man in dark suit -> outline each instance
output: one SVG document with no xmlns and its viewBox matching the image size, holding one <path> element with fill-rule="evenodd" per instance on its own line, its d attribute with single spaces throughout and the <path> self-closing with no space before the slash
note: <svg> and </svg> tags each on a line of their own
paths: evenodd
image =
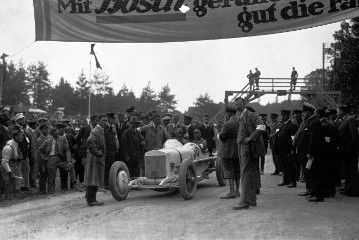
<svg viewBox="0 0 359 240">
<path fill-rule="evenodd" d="M 279 175 L 279 173 L 283 171 L 283 169 L 282 165 L 279 161 L 274 151 L 275 147 L 275 140 L 279 131 L 280 127 L 281 129 L 281 124 L 279 120 L 278 122 L 278 114 L 274 113 L 271 113 L 271 119 L 272 123 L 271 126 L 271 130 L 269 138 L 269 145 L 272 151 L 272 155 L 273 161 L 275 167 L 275 171 L 270 175 Z"/>
<path fill-rule="evenodd" d="M 222 157 L 222 161 L 225 171 L 229 174 L 225 174 L 229 180 L 229 184 L 230 192 L 225 196 L 221 197 L 221 199 L 228 199 L 235 198 L 240 196 L 239 190 L 240 178 L 240 167 L 238 155 L 237 137 L 238 131 L 238 118 L 234 115 L 236 115 L 236 108 L 228 106 L 226 108 L 226 121 L 223 125 L 220 133 L 219 134 L 219 138 L 221 141 L 220 148 L 218 152 L 218 157 Z M 236 192 L 234 189 L 234 185 L 236 185 Z"/>
<path fill-rule="evenodd" d="M 266 131 L 263 132 L 263 138 L 265 150 L 265 155 L 261 156 L 260 157 L 260 174 L 264 174 L 265 156 L 267 153 L 268 146 L 269 142 L 269 138 L 271 130 L 267 123 L 267 114 L 263 113 L 261 114 L 259 114 L 260 119 L 265 126 L 266 126 Z"/>
<path fill-rule="evenodd" d="M 122 146 L 121 144 L 122 140 L 122 136 L 124 132 L 128 127 L 128 125 L 126 121 L 125 122 L 126 117 L 124 113 L 119 112 L 117 116 L 118 118 L 118 123 L 114 126 L 116 126 L 117 135 L 119 142 L 119 148 L 118 159 L 116 160 L 120 160 L 122 161 L 125 159 L 122 159 L 123 154 L 122 151 Z"/>
<path fill-rule="evenodd" d="M 242 98 L 236 98 L 235 105 L 239 120 L 239 124 L 237 140 L 238 148 L 238 153 L 240 161 L 241 177 L 241 183 L 242 189 L 240 205 L 232 208 L 235 210 L 247 209 L 251 206 L 257 206 L 256 197 L 256 191 L 259 187 L 259 180 L 256 176 L 259 168 L 259 157 L 263 155 L 265 151 L 262 135 L 263 131 L 265 131 L 265 125 L 261 123 L 259 119 L 256 115 L 245 108 L 245 100 Z"/>
<path fill-rule="evenodd" d="M 37 121 L 35 118 L 31 118 L 27 121 L 28 125 L 28 126 L 25 130 L 29 138 L 29 151 L 29 160 L 30 172 L 29 177 L 30 187 L 34 188 L 38 187 L 36 185 L 36 180 L 38 176 L 38 172 L 37 155 L 36 140 L 37 140 L 35 135 L 34 132 L 37 127 Z"/>
<path fill-rule="evenodd" d="M 12 135 L 8 127 L 9 125 L 10 120 L 8 116 L 6 114 L 2 114 L 1 116 L 0 114 L 0 149 L 1 151 L 2 150 L 8 141 L 12 139 Z M 0 192 L 1 194 L 4 193 L 5 189 L 5 183 L 4 183 L 1 171 L 0 172 Z M 1 157 L 0 159 L 2 159 L 2 153 L 0 150 L 0 157 Z"/>
<path fill-rule="evenodd" d="M 198 127 L 199 131 L 200 130 L 202 137 L 206 140 L 208 149 L 210 156 L 215 148 L 214 139 L 214 130 L 213 125 L 209 124 L 210 119 L 209 118 L 209 114 L 208 116 L 207 114 L 203 116 L 202 122 Z"/>
<path fill-rule="evenodd" d="M 20 130 L 23 135 L 24 140 L 19 143 L 19 147 L 22 153 L 23 158 L 22 163 L 21 171 L 23 176 L 24 181 L 23 182 L 23 187 L 21 187 L 22 192 L 23 191 L 32 191 L 32 189 L 30 186 L 30 172 L 29 155 L 31 154 L 30 141 L 31 140 L 25 130 L 26 126 L 25 116 L 21 113 L 20 113 L 15 116 L 15 121 L 16 125 L 14 126 L 13 130 L 18 130 L 19 132 Z"/>
<path fill-rule="evenodd" d="M 64 119 L 60 122 L 65 125 L 65 130 L 66 134 L 73 134 L 71 135 L 76 136 L 76 132 L 75 129 L 70 126 L 70 120 L 67 118 Z"/>
<path fill-rule="evenodd" d="M 355 177 L 358 177 L 358 158 L 359 144 L 358 127 L 354 118 L 349 114 L 350 110 L 349 106 L 345 105 L 340 105 L 337 110 L 337 114 L 339 119 L 341 120 L 339 125 L 339 135 L 338 142 L 339 154 L 344 164 L 344 169 L 345 187 L 341 189 L 341 193 L 347 194 Z"/>
<path fill-rule="evenodd" d="M 97 124 L 97 120 L 98 116 L 95 114 L 90 117 L 90 124 L 84 126 L 80 128 L 78 135 L 77 135 L 75 140 L 76 144 L 78 147 L 77 151 L 75 155 L 76 162 L 75 164 L 76 179 L 78 175 L 79 180 L 79 184 L 84 182 L 84 176 L 85 168 L 87 153 L 87 147 L 86 142 L 88 138 L 90 135 L 91 131 Z"/>
<path fill-rule="evenodd" d="M 336 163 L 337 159 L 337 151 L 338 131 L 335 125 L 326 118 L 327 113 L 324 108 L 319 108 L 316 110 L 316 114 L 320 120 L 323 128 L 325 139 L 325 150 L 326 148 L 324 159 L 326 160 L 323 164 L 323 170 L 322 168 L 323 178 L 323 197 L 330 197 L 328 196 L 334 197 L 336 192 L 336 181 L 337 167 Z M 329 109 L 328 112 L 329 114 Z"/>
<path fill-rule="evenodd" d="M 142 156 L 143 148 L 143 144 L 142 144 L 144 140 L 142 136 L 137 130 L 138 127 L 140 122 L 137 116 L 134 116 L 130 117 L 130 127 L 126 129 L 122 136 L 122 140 L 121 142 L 123 158 L 125 162 L 129 169 L 130 177 L 139 177 L 140 175 L 140 161 Z"/>
<path fill-rule="evenodd" d="M 181 128 L 183 131 L 185 135 L 187 133 L 187 129 L 185 125 L 180 122 L 179 121 L 180 118 L 178 114 L 174 114 L 173 117 L 173 125 L 171 125 L 173 129 L 170 129 L 170 131 L 168 131 L 171 136 L 172 137 L 176 137 L 175 134 L 177 132 L 176 129 Z"/>
<path fill-rule="evenodd" d="M 274 152 L 283 164 L 283 178 L 282 183 L 278 184 L 278 186 L 283 186 L 288 185 L 288 188 L 296 187 L 296 178 L 294 160 L 294 153 L 292 143 L 292 139 L 294 139 L 294 136 L 298 129 L 298 127 L 291 121 L 290 116 L 291 111 L 287 110 L 281 110 L 281 118 L 282 125 L 278 133 L 276 139 Z"/>
</svg>

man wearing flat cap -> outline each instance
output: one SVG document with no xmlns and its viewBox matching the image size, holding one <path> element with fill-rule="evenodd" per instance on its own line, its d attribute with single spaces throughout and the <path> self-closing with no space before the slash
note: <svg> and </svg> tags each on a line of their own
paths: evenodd
<svg viewBox="0 0 359 240">
<path fill-rule="evenodd" d="M 20 185 L 22 181 L 21 172 L 23 158 L 21 150 L 19 148 L 19 143 L 23 141 L 23 133 L 19 130 L 12 130 L 12 139 L 8 141 L 2 150 L 2 156 L 0 170 L 5 185 L 9 186 L 7 183 L 11 181 L 10 187 L 14 189 L 11 190 L 20 190 Z"/>
<path fill-rule="evenodd" d="M 324 198 L 323 194 L 321 190 L 322 180 L 322 176 L 321 174 L 323 167 L 324 160 L 323 157 L 326 151 L 325 146 L 325 136 L 322 125 L 318 117 L 314 113 L 316 109 L 314 106 L 304 101 L 302 110 L 303 112 L 303 122 L 300 127 L 295 136 L 293 145 L 296 147 L 297 155 L 299 161 L 304 162 L 306 166 L 305 172 L 306 192 L 300 193 L 299 196 L 311 196 L 307 201 L 314 202 L 322 202 Z"/>
<path fill-rule="evenodd" d="M 4 147 L 8 141 L 12 139 L 12 135 L 10 130 L 9 129 L 9 124 L 10 120 L 7 114 L 1 114 L 0 117 L 0 157 L 1 157 L 0 159 L 2 159 L 2 154 L 1 152 Z M 0 194 L 4 193 L 5 189 L 5 184 L 0 170 Z"/>
<path fill-rule="evenodd" d="M 140 168 L 144 169 L 144 164 L 142 156 L 144 145 L 142 144 L 144 140 L 142 135 L 137 131 L 138 126 L 139 128 L 140 121 L 137 116 L 130 116 L 130 127 L 125 130 L 122 136 L 121 147 L 122 145 L 122 152 L 124 161 L 128 167 L 129 171 L 130 177 L 140 177 Z"/>
<path fill-rule="evenodd" d="M 40 118 L 37 120 L 37 124 L 38 126 L 34 131 L 34 136 L 36 140 L 41 136 L 41 131 L 39 130 L 39 126 L 41 126 L 43 124 L 48 122 L 47 118 Z"/>
<path fill-rule="evenodd" d="M 340 120 L 339 129 L 338 146 L 339 150 L 339 154 L 344 164 L 344 169 L 345 187 L 340 190 L 344 194 L 350 194 L 351 189 L 354 179 L 359 176 L 358 169 L 358 159 L 359 143 L 359 139 L 356 121 L 350 114 L 350 107 L 347 105 L 340 105 L 337 109 L 337 115 Z"/>
<path fill-rule="evenodd" d="M 70 120 L 67 118 L 64 119 L 60 122 L 65 125 L 65 132 L 68 134 L 73 134 L 71 135 L 76 136 L 76 130 L 74 128 L 70 127 Z"/>
<path fill-rule="evenodd" d="M 73 164 L 76 162 L 74 158 L 74 156 L 78 147 L 75 140 L 75 136 L 71 134 L 69 134 L 65 132 L 65 128 L 66 126 L 62 123 L 61 122 L 56 124 L 59 134 L 59 136 L 65 137 L 68 143 L 70 149 L 71 155 L 71 159 Z M 60 174 L 61 188 L 63 191 L 67 191 L 68 189 L 68 178 L 69 172 L 65 170 L 61 169 L 60 170 Z M 71 189 L 73 189 L 73 187 L 72 183 L 70 183 Z"/>
<path fill-rule="evenodd" d="M 50 194 L 55 192 L 55 181 L 56 177 L 57 169 L 62 169 L 70 173 L 71 178 L 71 182 L 76 190 L 78 190 L 76 183 L 76 177 L 73 163 L 71 157 L 71 152 L 66 137 L 62 136 L 59 136 L 59 132 L 56 127 L 52 127 L 50 132 L 51 136 L 39 147 L 38 152 L 39 156 L 42 161 L 46 161 L 48 174 L 47 176 L 48 192 Z M 46 181 L 43 178 L 42 181 Z"/>
<path fill-rule="evenodd" d="M 21 189 L 23 191 L 31 191 L 32 189 L 30 186 L 30 172 L 29 155 L 31 155 L 30 140 L 30 138 L 25 130 L 26 126 L 25 116 L 21 113 L 17 113 L 19 114 L 16 114 L 15 119 L 14 118 L 16 124 L 13 129 L 14 130 L 21 131 L 24 140 L 19 143 L 19 147 L 22 153 L 23 158 L 21 171 L 24 179 L 23 186 Z"/>
<path fill-rule="evenodd" d="M 239 122 L 237 139 L 238 149 L 238 154 L 240 162 L 241 176 L 241 190 L 242 188 L 240 204 L 232 208 L 235 210 L 247 209 L 251 206 L 256 206 L 257 204 L 256 190 L 259 189 L 258 169 L 259 167 L 259 157 L 265 153 L 264 145 L 262 135 L 265 130 L 265 126 L 256 115 L 245 107 L 245 100 L 239 97 L 235 99 L 235 105 Z"/>
<path fill-rule="evenodd" d="M 278 175 L 283 172 L 283 167 L 281 163 L 279 161 L 277 155 L 276 155 L 274 150 L 275 148 L 275 141 L 278 133 L 281 127 L 281 123 L 282 122 L 278 121 L 278 114 L 274 113 L 271 113 L 271 130 L 269 138 L 269 145 L 272 151 L 272 157 L 275 168 L 275 171 L 270 175 Z"/>
<path fill-rule="evenodd" d="M 277 135 L 276 139 L 275 148 L 275 152 L 279 160 L 279 161 L 283 163 L 283 177 L 282 182 L 277 186 L 283 186 L 287 185 L 289 189 L 290 188 L 294 188 L 297 184 L 296 179 L 296 175 L 294 161 L 294 150 L 292 145 L 292 141 L 298 129 L 298 127 L 291 121 L 290 116 L 291 110 L 281 110 L 281 119 L 282 125 Z"/>
<path fill-rule="evenodd" d="M 228 199 L 235 198 L 240 196 L 239 190 L 240 182 L 240 165 L 238 155 L 237 135 L 238 133 L 238 119 L 236 116 L 236 109 L 230 106 L 226 106 L 226 121 L 223 125 L 220 133 L 219 134 L 219 138 L 221 142 L 220 147 L 218 150 L 218 157 L 222 158 L 223 165 L 225 172 L 224 177 L 229 179 L 229 193 L 220 199 Z"/>
</svg>

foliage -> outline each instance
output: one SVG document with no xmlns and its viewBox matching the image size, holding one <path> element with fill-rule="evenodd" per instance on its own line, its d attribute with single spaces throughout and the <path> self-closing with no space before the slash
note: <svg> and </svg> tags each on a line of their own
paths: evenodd
<svg viewBox="0 0 359 240">
<path fill-rule="evenodd" d="M 359 72 L 359 18 L 355 18 L 348 22 L 342 22 L 340 30 L 335 32 L 334 36 L 335 42 L 329 52 L 332 56 L 335 61 L 333 61 L 332 71 L 333 71 L 333 76 L 332 90 L 338 90 L 342 92 L 341 98 L 341 102 L 347 104 L 358 106 L 359 104 L 359 78 L 358 80 Z"/>
<path fill-rule="evenodd" d="M 158 102 L 157 97 L 154 91 L 151 87 L 151 82 L 149 81 L 146 87 L 142 89 L 142 91 L 141 95 L 139 99 L 139 104 L 137 107 L 138 111 L 145 112 L 150 109 L 153 110 L 157 110 L 157 108 Z"/>
<path fill-rule="evenodd" d="M 36 66 L 34 63 L 27 67 L 27 74 L 26 79 L 28 83 L 29 88 L 28 93 L 32 99 L 33 103 L 34 106 L 41 109 L 47 109 L 50 103 L 51 87 L 51 83 L 49 79 L 49 74 L 44 63 L 39 61 Z"/>
<path fill-rule="evenodd" d="M 58 85 L 57 84 L 53 90 L 52 89 L 51 100 L 51 105 L 50 109 L 53 113 L 54 112 L 60 107 L 65 107 L 65 114 L 75 115 L 78 113 L 76 107 L 76 103 L 79 97 L 80 96 L 74 95 L 75 91 L 73 87 L 66 81 L 62 78 L 61 78 Z"/>
<path fill-rule="evenodd" d="M 175 106 L 177 103 L 177 101 L 175 99 L 174 101 L 175 95 L 171 94 L 171 90 L 168 85 L 163 86 L 161 90 L 157 95 L 159 100 L 157 101 L 159 102 L 158 107 L 162 113 L 172 112 L 175 110 Z"/>
<path fill-rule="evenodd" d="M 26 69 L 21 62 L 16 66 L 12 61 L 8 65 L 8 69 L 3 85 L 2 103 L 5 105 L 15 105 L 22 104 L 26 106 L 30 104 L 29 96 L 27 95 L 28 87 L 25 80 L 26 78 Z"/>
</svg>

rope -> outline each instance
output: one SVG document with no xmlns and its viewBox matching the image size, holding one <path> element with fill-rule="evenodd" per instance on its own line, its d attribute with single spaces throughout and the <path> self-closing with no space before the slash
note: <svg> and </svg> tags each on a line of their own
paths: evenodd
<svg viewBox="0 0 359 240">
<path fill-rule="evenodd" d="M 8 59 L 10 59 L 14 57 L 18 54 L 26 49 L 35 43 L 35 41 L 32 42 L 25 47 L 14 54 L 9 56 Z"/>
</svg>

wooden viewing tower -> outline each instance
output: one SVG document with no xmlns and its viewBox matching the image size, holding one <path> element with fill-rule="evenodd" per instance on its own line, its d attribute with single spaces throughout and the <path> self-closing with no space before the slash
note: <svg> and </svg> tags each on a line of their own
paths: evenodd
<svg viewBox="0 0 359 240">
<path fill-rule="evenodd" d="M 232 103 L 238 97 L 244 98 L 247 103 L 249 103 L 267 94 L 271 94 L 279 96 L 284 96 L 288 95 L 288 100 L 291 100 L 291 95 L 300 95 L 304 100 L 309 102 L 317 106 L 325 106 L 329 108 L 336 108 L 339 102 L 341 91 L 324 91 L 323 85 L 321 81 L 311 81 L 307 78 L 298 78 L 296 85 L 295 90 L 291 90 L 290 84 L 291 80 L 290 78 L 259 78 L 259 90 L 255 90 L 255 83 L 252 90 L 248 82 L 241 91 L 225 91 L 225 104 L 226 106 Z M 222 118 L 224 114 L 224 110 L 219 111 L 212 119 L 218 119 Z"/>
</svg>

